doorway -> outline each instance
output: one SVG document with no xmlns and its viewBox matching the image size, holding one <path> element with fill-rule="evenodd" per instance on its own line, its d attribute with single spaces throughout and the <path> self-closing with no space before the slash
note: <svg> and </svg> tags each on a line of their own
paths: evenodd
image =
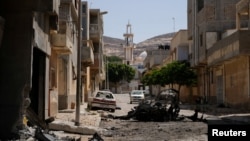
<svg viewBox="0 0 250 141">
<path fill-rule="evenodd" d="M 32 74 L 32 88 L 30 96 L 31 102 L 30 107 L 33 111 L 33 112 L 37 114 L 40 119 L 43 120 L 45 119 L 45 68 L 46 70 L 45 61 L 46 57 L 45 53 L 44 53 L 37 48 L 33 48 L 33 53 Z"/>
</svg>

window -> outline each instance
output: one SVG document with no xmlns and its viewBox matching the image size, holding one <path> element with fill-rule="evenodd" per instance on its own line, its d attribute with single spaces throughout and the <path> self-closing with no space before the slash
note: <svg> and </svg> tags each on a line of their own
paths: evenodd
<svg viewBox="0 0 250 141">
<path fill-rule="evenodd" d="M 204 8 L 204 0 L 197 0 L 198 5 L 197 3 L 198 12 L 202 9 Z"/>
<path fill-rule="evenodd" d="M 82 13 L 85 14 L 86 14 L 86 5 L 84 4 L 82 4 Z"/>
</svg>

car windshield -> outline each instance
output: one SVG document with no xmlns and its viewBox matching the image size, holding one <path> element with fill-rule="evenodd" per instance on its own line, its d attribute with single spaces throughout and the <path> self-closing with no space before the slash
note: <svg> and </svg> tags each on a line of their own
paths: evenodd
<svg viewBox="0 0 250 141">
<path fill-rule="evenodd" d="M 131 95 L 143 95 L 143 91 L 137 90 L 139 91 L 133 91 L 132 90 Z"/>
<path fill-rule="evenodd" d="M 96 95 L 97 98 L 102 98 L 113 99 L 114 98 L 112 94 L 109 92 L 98 92 Z"/>
</svg>

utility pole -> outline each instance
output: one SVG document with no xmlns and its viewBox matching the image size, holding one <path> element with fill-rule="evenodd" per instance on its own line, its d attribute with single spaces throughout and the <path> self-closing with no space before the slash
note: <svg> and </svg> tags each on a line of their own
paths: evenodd
<svg viewBox="0 0 250 141">
<path fill-rule="evenodd" d="M 172 20 L 173 18 L 173 30 L 175 33 L 175 18 L 173 16 Z"/>
<path fill-rule="evenodd" d="M 75 125 L 78 126 L 80 125 L 80 101 L 81 91 L 82 93 L 81 88 L 81 82 L 82 84 L 81 79 L 81 53 L 82 37 L 82 9 L 81 0 L 78 0 L 78 6 L 79 4 L 78 9 L 78 40 L 77 57 L 77 82 L 76 99 L 76 110 L 75 114 L 76 112 L 75 119 Z"/>
<path fill-rule="evenodd" d="M 107 60 L 106 64 L 107 62 L 107 81 L 106 79 L 107 83 L 107 88 L 109 91 L 109 63 L 108 65 L 109 62 L 107 58 L 106 62 Z"/>
</svg>

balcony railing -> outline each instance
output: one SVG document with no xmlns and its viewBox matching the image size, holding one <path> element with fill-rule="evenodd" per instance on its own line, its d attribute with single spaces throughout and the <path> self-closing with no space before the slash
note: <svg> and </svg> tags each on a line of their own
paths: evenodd
<svg viewBox="0 0 250 141">
<path fill-rule="evenodd" d="M 59 33 L 55 32 L 57 33 L 51 33 L 51 37 L 50 39 L 52 47 L 52 49 L 56 50 L 58 53 L 63 54 L 71 54 L 73 50 L 74 45 L 73 44 L 72 30 L 71 29 L 69 24 L 66 23 L 61 25 L 61 29 L 63 26 L 64 30 L 63 30 Z"/>
<path fill-rule="evenodd" d="M 100 58 L 100 54 L 98 53 L 94 53 L 94 64 L 93 64 L 90 66 L 92 70 L 93 69 L 99 69 L 100 65 L 100 60 L 101 62 Z"/>
<path fill-rule="evenodd" d="M 81 61 L 84 65 L 85 66 L 89 66 L 93 64 L 94 64 L 94 59 L 93 48 L 93 44 L 91 40 L 83 40 L 83 44 L 87 45 L 85 46 L 83 46 L 81 52 L 81 60 L 83 61 Z"/>
<path fill-rule="evenodd" d="M 73 45 L 71 41 L 70 42 L 69 38 L 67 38 L 66 34 L 52 34 L 51 37 L 51 41 L 53 49 L 57 51 L 58 53 L 63 54 L 71 54 L 72 52 Z"/>
<path fill-rule="evenodd" d="M 209 66 L 214 65 L 216 64 L 240 55 L 250 55 L 250 46 L 249 48 L 250 40 L 245 37 L 250 37 L 250 30 L 240 30 L 242 31 L 238 31 L 214 44 L 207 52 L 208 52 L 208 57 L 207 62 Z"/>
<path fill-rule="evenodd" d="M 90 36 L 91 39 L 94 40 L 99 40 L 101 36 L 101 29 L 99 28 L 99 24 L 90 24 L 89 30 Z"/>
<path fill-rule="evenodd" d="M 61 3 L 65 3 L 70 5 L 71 7 L 71 13 L 73 18 L 77 18 L 78 14 L 78 10 L 77 10 L 79 6 L 78 7 L 78 2 L 77 2 L 74 0 L 60 0 Z"/>
</svg>

